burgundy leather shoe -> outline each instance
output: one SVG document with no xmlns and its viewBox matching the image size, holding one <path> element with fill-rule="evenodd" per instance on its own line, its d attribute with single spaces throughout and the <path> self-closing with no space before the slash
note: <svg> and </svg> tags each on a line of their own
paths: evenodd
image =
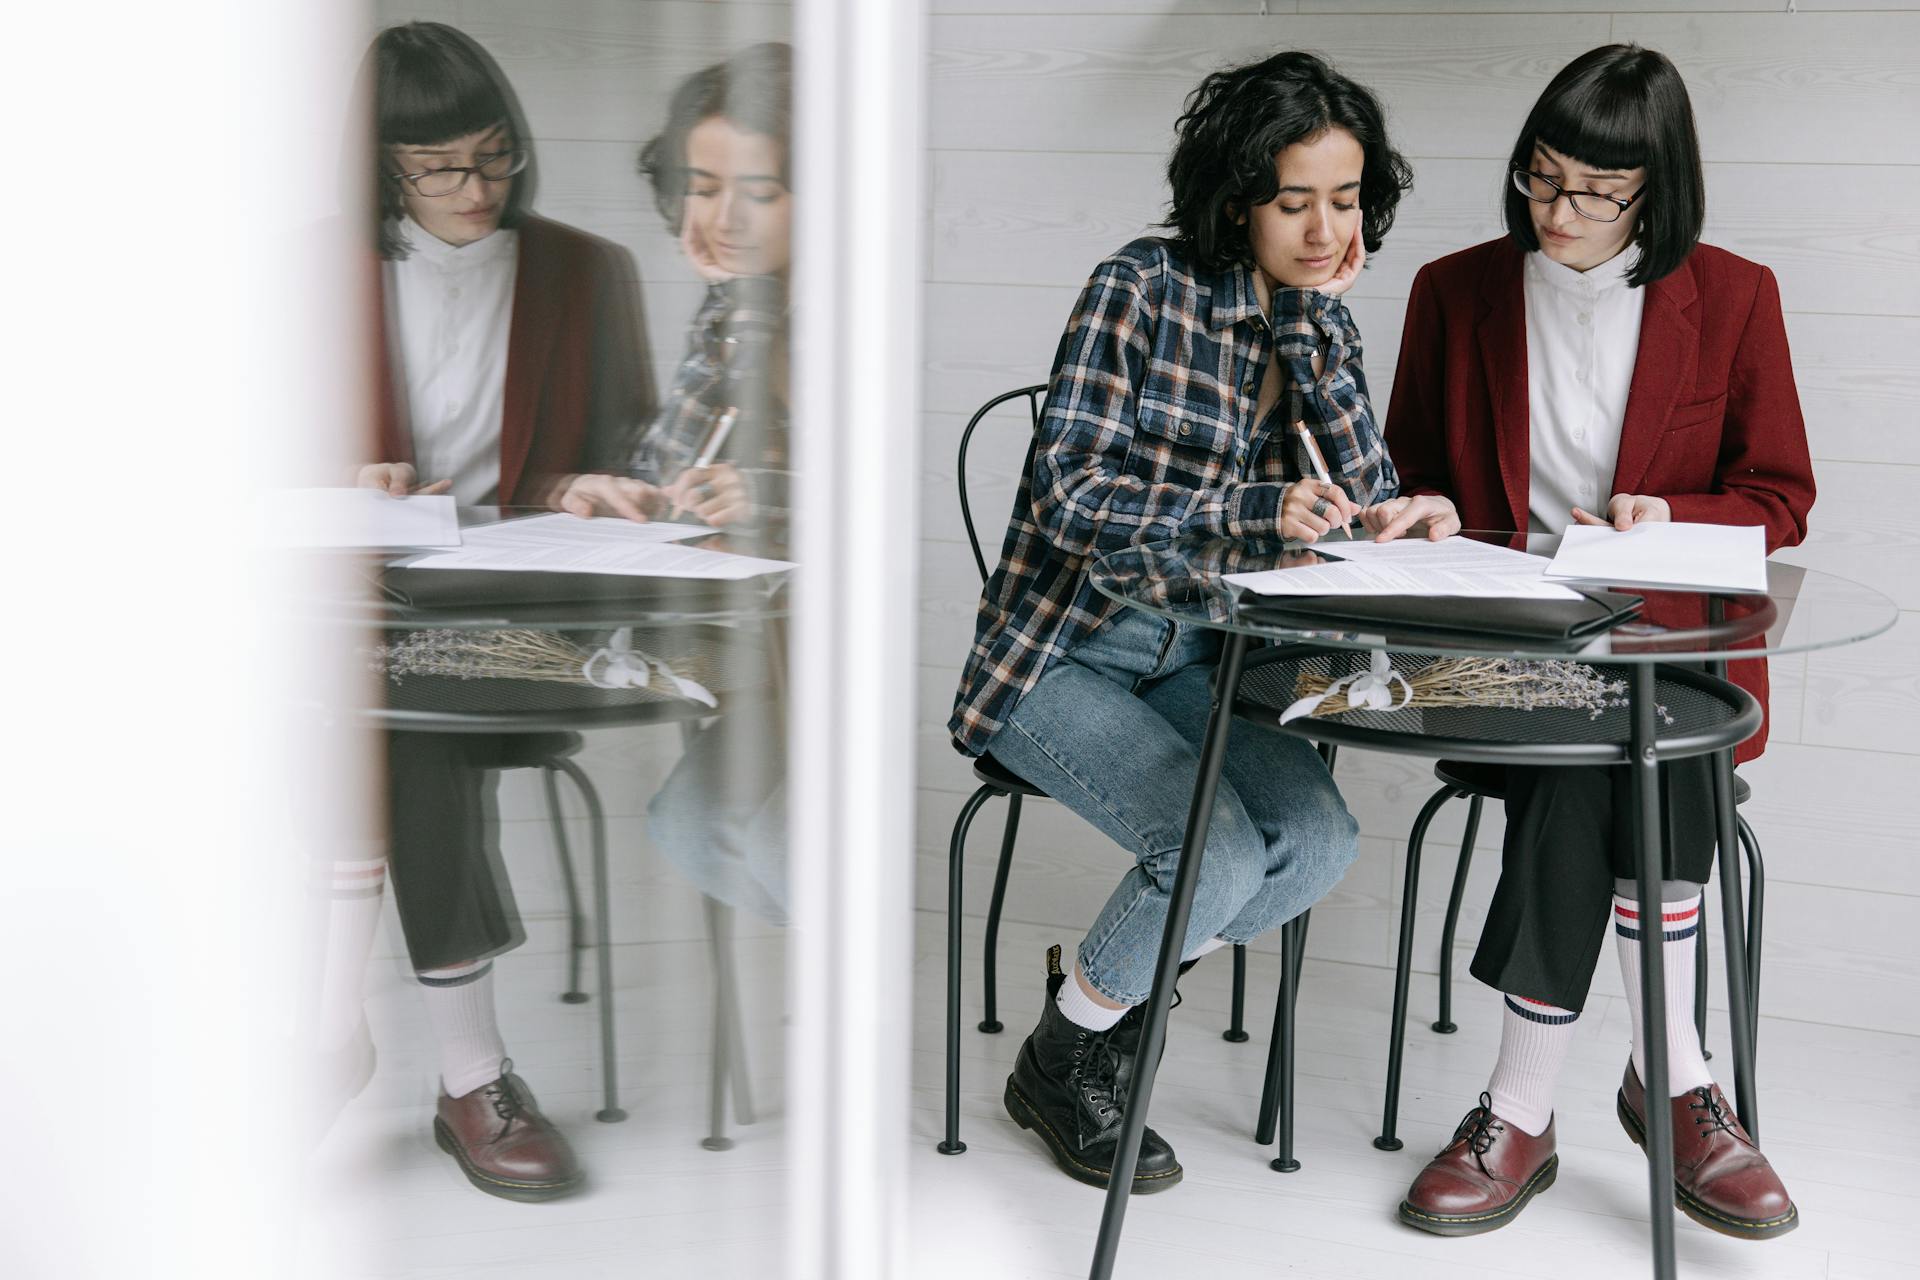
<svg viewBox="0 0 1920 1280">
<path fill-rule="evenodd" d="M 1798 1212 L 1777 1174 L 1741 1125 L 1717 1084 L 1697 1088 L 1671 1100 L 1676 1198 L 1683 1211 L 1698 1224 L 1722 1234 L 1747 1239 L 1765 1239 L 1792 1231 L 1798 1224 Z M 1617 1099 L 1617 1114 L 1635 1144 L 1645 1147 L 1645 1099 L 1643 1086 L 1630 1060 Z"/>
<path fill-rule="evenodd" d="M 491 1195 L 518 1201 L 543 1201 L 568 1194 L 582 1186 L 582 1171 L 564 1136 L 538 1110 L 531 1092 L 506 1062 L 498 1079 L 459 1098 L 439 1095 L 434 1130 L 437 1145 L 453 1156 L 470 1183 Z"/>
<path fill-rule="evenodd" d="M 1504 1121 L 1492 1112 L 1490 1095 L 1483 1093 L 1479 1105 L 1467 1113 L 1446 1148 L 1433 1158 L 1414 1181 L 1397 1214 L 1403 1223 L 1437 1235 L 1464 1236 L 1495 1230 L 1513 1220 L 1534 1195 L 1552 1185 L 1558 1168 L 1553 1123 L 1537 1138 Z"/>
</svg>

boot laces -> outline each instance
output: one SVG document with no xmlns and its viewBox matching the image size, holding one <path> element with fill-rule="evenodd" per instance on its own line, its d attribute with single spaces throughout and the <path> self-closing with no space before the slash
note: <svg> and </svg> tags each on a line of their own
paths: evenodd
<svg viewBox="0 0 1920 1280">
<path fill-rule="evenodd" d="M 1697 1113 L 1694 1117 L 1697 1126 L 1701 1126 L 1706 1132 L 1723 1131 L 1731 1134 L 1735 1133 L 1735 1119 L 1733 1113 L 1710 1086 L 1700 1086 L 1690 1091 L 1696 1101 L 1689 1102 L 1689 1109 Z"/>
<path fill-rule="evenodd" d="M 1082 1046 L 1074 1052 L 1077 1062 L 1072 1072 L 1071 1080 L 1088 1112 L 1102 1122 L 1125 1105 L 1125 1089 L 1118 1077 L 1124 1057 L 1105 1033 L 1083 1033 Z"/>
<path fill-rule="evenodd" d="M 1463 1118 L 1449 1143 L 1449 1147 L 1464 1140 L 1475 1156 L 1482 1157 L 1490 1150 L 1498 1133 L 1504 1132 L 1505 1125 L 1497 1119 L 1492 1111 L 1490 1093 L 1482 1092 L 1478 1105 Z"/>
</svg>

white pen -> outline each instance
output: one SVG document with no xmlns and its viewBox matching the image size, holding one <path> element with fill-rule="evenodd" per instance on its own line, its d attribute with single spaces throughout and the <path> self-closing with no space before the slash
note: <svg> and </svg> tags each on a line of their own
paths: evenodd
<svg viewBox="0 0 1920 1280">
<path fill-rule="evenodd" d="M 695 457 L 685 470 L 689 471 L 710 466 L 723 448 L 738 415 L 737 407 L 729 406 L 716 421 Z M 677 504 L 669 511 L 669 520 L 676 519 L 684 513 L 684 509 Z"/>
<path fill-rule="evenodd" d="M 1296 420 L 1291 427 L 1303 444 L 1307 456 L 1314 470 L 1316 479 L 1329 486 L 1333 485 L 1325 460 L 1310 432 L 1302 420 Z M 1345 523 L 1336 524 L 1336 530 L 1351 540 L 1351 534 Z"/>
</svg>

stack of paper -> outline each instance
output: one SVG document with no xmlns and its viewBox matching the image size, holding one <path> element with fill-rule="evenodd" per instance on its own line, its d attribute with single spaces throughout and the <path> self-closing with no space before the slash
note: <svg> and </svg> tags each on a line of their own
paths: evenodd
<svg viewBox="0 0 1920 1280">
<path fill-rule="evenodd" d="M 739 580 L 793 568 L 788 562 L 732 554 L 678 545 L 684 540 L 717 532 L 706 526 L 662 522 L 640 523 L 617 518 L 584 519 L 564 514 L 552 514 L 468 529 L 461 550 L 404 561 L 407 568 L 586 573 L 663 578 Z"/>
<path fill-rule="evenodd" d="M 371 488 L 293 489 L 272 493 L 261 511 L 267 542 L 278 547 L 320 549 L 436 547 L 459 547 L 462 541 L 453 497 L 444 495 L 395 497 Z"/>
<path fill-rule="evenodd" d="M 1552 600 L 1581 598 L 1578 592 L 1543 579 L 1547 560 L 1527 553 L 1456 536 L 1436 542 L 1407 538 L 1383 544 L 1335 541 L 1315 546 L 1313 551 L 1338 562 L 1224 576 L 1224 582 L 1260 595 L 1449 597 Z"/>
<path fill-rule="evenodd" d="M 1624 532 L 1608 526 L 1577 525 L 1567 528 L 1546 575 L 1548 579 L 1657 589 L 1759 593 L 1767 591 L 1766 547 L 1763 527 L 1661 522 L 1641 523 Z"/>
</svg>

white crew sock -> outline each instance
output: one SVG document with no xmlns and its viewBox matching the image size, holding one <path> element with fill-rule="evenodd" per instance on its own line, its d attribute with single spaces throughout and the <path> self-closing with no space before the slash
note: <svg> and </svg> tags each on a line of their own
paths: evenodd
<svg viewBox="0 0 1920 1280">
<path fill-rule="evenodd" d="M 1553 1097 L 1557 1079 L 1572 1042 L 1578 1013 L 1526 998 L 1505 994 L 1500 1052 L 1487 1088 L 1495 1115 L 1534 1136 L 1544 1133 L 1553 1118 Z"/>
<path fill-rule="evenodd" d="M 1662 884 L 1663 959 L 1669 1094 L 1676 1097 L 1712 1082 L 1693 1020 L 1693 1008 L 1701 886 L 1689 882 L 1669 881 Z M 1646 1070 L 1644 1048 L 1641 1037 L 1642 1005 L 1639 933 L 1644 916 L 1636 900 L 1619 892 L 1633 882 L 1617 882 L 1613 916 L 1621 970 L 1630 1012 L 1632 1035 L 1631 1055 L 1635 1071 L 1644 1083 Z"/>
<path fill-rule="evenodd" d="M 1224 946 L 1230 945 L 1227 939 L 1216 936 L 1208 939 L 1202 943 L 1192 952 L 1182 957 L 1183 963 L 1197 960 Z"/>
<path fill-rule="evenodd" d="M 1057 1007 L 1067 1019 L 1077 1025 L 1093 1031 L 1105 1031 L 1114 1026 L 1128 1011 L 1128 1007 L 1110 1008 L 1093 1000 L 1088 994 L 1078 962 L 1061 986 L 1056 997 Z"/>
<path fill-rule="evenodd" d="M 498 1078 L 506 1051 L 496 1022 L 491 959 L 474 963 L 418 972 L 441 1058 L 441 1081 L 448 1096 L 458 1098 Z"/>
<path fill-rule="evenodd" d="M 368 956 L 379 921 L 386 866 L 384 858 L 330 861 L 319 868 L 327 886 L 326 927 L 321 966 L 319 1000 L 313 1031 L 314 1047 L 323 1054 L 340 1050 L 354 1039 L 364 1023 L 364 984 Z"/>
</svg>

